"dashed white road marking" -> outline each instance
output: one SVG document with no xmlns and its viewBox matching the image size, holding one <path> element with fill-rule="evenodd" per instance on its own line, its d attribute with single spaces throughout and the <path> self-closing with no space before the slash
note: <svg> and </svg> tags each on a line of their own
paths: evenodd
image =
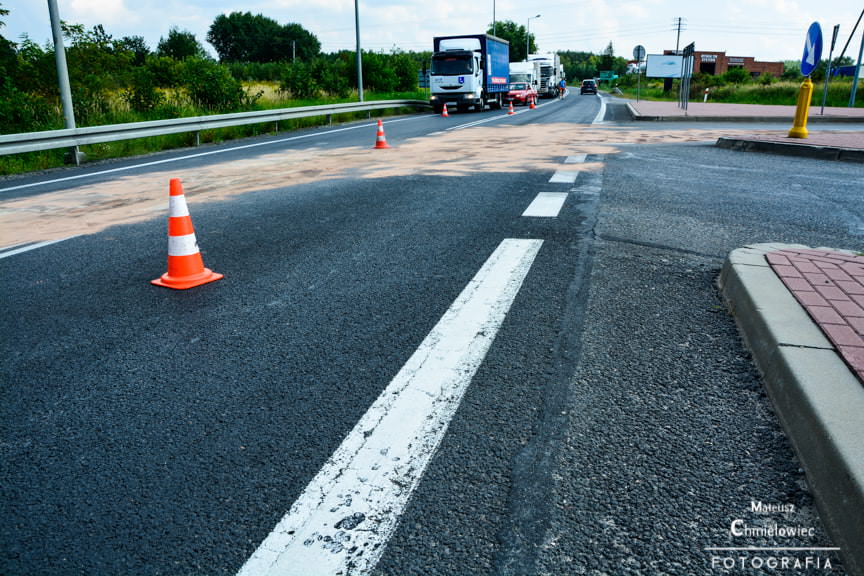
<svg viewBox="0 0 864 576">
<path fill-rule="evenodd" d="M 557 183 L 574 184 L 578 175 L 580 170 L 557 170 L 549 180 L 549 183 Z"/>
<path fill-rule="evenodd" d="M 565 164 L 580 164 L 586 162 L 587 154 L 579 154 L 568 156 L 565 160 Z"/>
<path fill-rule="evenodd" d="M 439 444 L 473 376 L 483 360 L 542 245 L 543 240 L 505 239 L 350 433 L 267 538 L 238 572 L 242 576 L 368 574 L 379 560 L 407 502 Z"/>
<path fill-rule="evenodd" d="M 522 214 L 523 217 L 557 217 L 567 198 L 570 193 L 544 192 L 540 192 Z"/>
</svg>

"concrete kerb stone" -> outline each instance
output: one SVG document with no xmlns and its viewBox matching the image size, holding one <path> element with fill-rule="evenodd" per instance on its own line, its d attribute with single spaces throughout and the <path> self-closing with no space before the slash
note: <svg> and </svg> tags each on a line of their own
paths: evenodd
<svg viewBox="0 0 864 576">
<path fill-rule="evenodd" d="M 733 251 L 726 260 L 718 282 L 728 305 L 763 377 L 764 384 L 782 424 L 803 466 L 826 528 L 839 548 L 848 574 L 864 576 L 864 420 L 864 387 L 839 356 L 817 325 L 812 321 L 764 259 L 764 254 L 771 251 L 793 248 L 810 248 L 802 245 L 774 244 L 755 244 Z"/>
<path fill-rule="evenodd" d="M 716 147 L 735 150 L 771 153 L 814 158 L 826 160 L 834 160 L 864 163 L 864 150 L 859 150 L 829 146 L 811 145 L 804 143 L 799 144 L 784 142 L 761 140 L 751 140 L 744 138 L 738 138 L 720 137 L 716 143 Z"/>
</svg>

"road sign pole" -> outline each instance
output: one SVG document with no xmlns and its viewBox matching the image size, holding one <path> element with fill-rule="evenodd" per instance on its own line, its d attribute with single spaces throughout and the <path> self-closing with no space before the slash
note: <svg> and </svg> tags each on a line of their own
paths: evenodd
<svg viewBox="0 0 864 576">
<path fill-rule="evenodd" d="M 822 50 L 822 35 L 821 28 L 818 22 L 813 22 L 807 32 L 801 64 L 801 73 L 806 77 L 800 88 L 793 125 L 787 136 L 791 138 L 808 138 L 807 123 L 813 90 L 813 84 L 810 76 L 817 66 L 821 58 Z"/>
<path fill-rule="evenodd" d="M 824 110 L 827 97 L 830 76 L 831 74 L 833 52 L 839 31 L 840 26 L 838 23 L 833 30 L 833 35 L 829 52 L 829 56 L 824 85 L 823 95 L 820 114 L 824 116 Z"/>
</svg>

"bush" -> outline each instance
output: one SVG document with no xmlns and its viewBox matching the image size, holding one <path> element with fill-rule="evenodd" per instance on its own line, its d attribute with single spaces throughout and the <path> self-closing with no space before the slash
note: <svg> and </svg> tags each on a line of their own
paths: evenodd
<svg viewBox="0 0 864 576">
<path fill-rule="evenodd" d="M 150 112 L 160 107 L 165 101 L 165 97 L 157 88 L 154 75 L 150 70 L 142 68 L 135 71 L 132 76 L 131 82 L 131 86 L 122 93 L 123 100 L 129 105 L 130 109 L 139 112 Z"/>
<path fill-rule="evenodd" d="M 221 112 L 227 112 L 240 109 L 247 99 L 241 83 L 234 78 L 226 67 L 209 60 L 193 58 L 183 62 L 183 71 L 182 76 L 186 93 L 193 104 L 208 111 Z"/>
<path fill-rule="evenodd" d="M 280 86 L 281 91 L 290 93 L 295 98 L 300 99 L 311 98 L 316 96 L 320 90 L 317 82 L 313 76 L 312 70 L 312 66 L 304 62 L 296 62 L 291 65 L 286 72 L 281 81 Z"/>
</svg>

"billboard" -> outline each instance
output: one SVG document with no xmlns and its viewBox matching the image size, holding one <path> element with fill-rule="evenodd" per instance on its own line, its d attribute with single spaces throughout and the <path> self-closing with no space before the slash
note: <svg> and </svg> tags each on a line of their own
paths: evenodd
<svg viewBox="0 0 864 576">
<path fill-rule="evenodd" d="M 663 55 L 647 54 L 646 73 L 646 77 L 665 78 L 681 78 L 683 56 L 679 55 Z"/>
</svg>

